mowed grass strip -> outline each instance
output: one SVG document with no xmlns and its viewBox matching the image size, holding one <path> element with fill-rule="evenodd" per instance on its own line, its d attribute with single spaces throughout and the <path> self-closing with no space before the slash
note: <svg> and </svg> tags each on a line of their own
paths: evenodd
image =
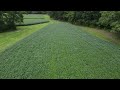
<svg viewBox="0 0 120 90">
<path fill-rule="evenodd" d="M 22 18 L 27 19 L 44 19 L 46 17 L 43 17 L 47 15 L 44 14 L 23 14 L 24 17 Z"/>
<path fill-rule="evenodd" d="M 56 22 L 58 23 L 53 23 L 38 31 L 22 40 L 10 48 L 8 49 L 0 55 L 0 78 L 10 78 L 15 79 L 13 78 L 27 79 L 31 78 L 37 79 L 35 78 L 44 79 L 53 79 L 55 78 L 64 79 L 95 78 L 109 78 L 107 79 L 114 78 L 120 78 L 120 48 L 114 44 L 107 42 L 92 35 L 83 31 L 81 27 L 62 22 Z"/>
<path fill-rule="evenodd" d="M 51 20 L 50 19 L 48 15 L 36 14 L 25 14 L 23 15 L 24 17 L 23 23 L 16 23 L 17 26 L 23 26 L 32 25 L 44 23 L 47 23 Z"/>
</svg>

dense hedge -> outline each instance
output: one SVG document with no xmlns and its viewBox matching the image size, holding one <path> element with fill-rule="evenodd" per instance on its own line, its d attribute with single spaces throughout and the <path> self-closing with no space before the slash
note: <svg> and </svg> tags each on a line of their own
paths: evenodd
<svg viewBox="0 0 120 90">
<path fill-rule="evenodd" d="M 75 24 L 90 26 L 94 26 L 102 28 L 105 28 L 107 30 L 116 32 L 120 32 L 120 11 L 49 11 L 48 14 L 53 18 L 57 20 L 67 21 L 72 23 Z"/>
</svg>

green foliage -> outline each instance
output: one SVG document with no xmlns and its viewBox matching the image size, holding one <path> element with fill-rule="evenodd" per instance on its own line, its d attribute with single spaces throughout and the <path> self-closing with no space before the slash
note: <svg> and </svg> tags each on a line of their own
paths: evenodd
<svg viewBox="0 0 120 90">
<path fill-rule="evenodd" d="M 4 16 L 3 18 L 4 14 L 3 11 L 0 11 L 0 30 L 1 32 L 4 28 L 5 29 L 6 26 L 4 20 Z"/>
<path fill-rule="evenodd" d="M 48 13 L 50 16 L 51 17 L 58 20 L 63 20 L 63 17 L 64 11 L 49 11 Z"/>
<path fill-rule="evenodd" d="M 75 12 L 73 11 L 65 11 L 63 15 L 63 18 L 69 22 L 73 22 L 75 17 Z"/>
<path fill-rule="evenodd" d="M 90 26 L 94 26 L 102 28 L 105 28 L 107 30 L 116 32 L 120 32 L 120 11 L 50 11 L 48 14 L 53 18 L 57 20 L 61 20 L 70 22 L 74 24 L 83 25 Z"/>
<path fill-rule="evenodd" d="M 120 32 L 120 11 L 101 11 L 101 16 L 99 20 L 99 25 L 102 27 L 109 29 L 111 31 L 112 28 L 112 31 Z"/>
<path fill-rule="evenodd" d="M 15 23 L 18 23 L 23 22 L 23 17 L 22 12 L 18 11 L 0 11 L 0 26 L 1 24 L 0 28 L 0 32 L 2 32 L 8 30 L 12 30 L 16 29 Z"/>
<path fill-rule="evenodd" d="M 77 11 L 76 14 L 76 23 L 89 26 L 91 25 L 95 26 L 93 25 L 96 25 L 99 19 L 100 15 L 99 11 Z"/>
<path fill-rule="evenodd" d="M 52 11 L 52 13 L 51 11 L 49 15 L 53 18 L 58 20 L 62 20 L 74 23 L 75 24 L 79 24 L 86 25 L 90 26 L 88 25 L 96 25 L 99 19 L 100 15 L 99 11 Z"/>
</svg>

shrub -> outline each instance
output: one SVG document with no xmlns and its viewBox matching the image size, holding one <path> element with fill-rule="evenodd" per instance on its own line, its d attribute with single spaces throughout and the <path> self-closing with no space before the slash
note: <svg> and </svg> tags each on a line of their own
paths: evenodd
<svg viewBox="0 0 120 90">
<path fill-rule="evenodd" d="M 15 22 L 16 23 L 24 22 L 23 21 L 23 17 L 22 12 L 18 11 L 0 11 L 0 32 L 6 31 L 9 30 L 15 30 L 16 28 Z"/>
</svg>

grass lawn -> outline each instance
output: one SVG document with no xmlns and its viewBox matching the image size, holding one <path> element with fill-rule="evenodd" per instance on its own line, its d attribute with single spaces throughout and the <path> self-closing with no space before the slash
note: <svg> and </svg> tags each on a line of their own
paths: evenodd
<svg viewBox="0 0 120 90">
<path fill-rule="evenodd" d="M 48 15 L 40 14 L 24 14 L 24 19 L 44 19 L 46 15 L 47 16 Z"/>
<path fill-rule="evenodd" d="M 19 24 L 18 22 L 16 25 L 26 25 L 39 24 L 44 22 L 48 22 L 50 20 L 48 15 L 44 15 L 36 14 L 29 14 L 27 15 L 25 14 L 23 15 L 24 17 L 23 23 Z"/>
<path fill-rule="evenodd" d="M 43 79 L 47 78 L 48 79 L 52 78 L 52 79 L 56 78 L 63 79 L 74 79 L 79 78 L 77 79 L 86 78 L 108 78 L 106 79 L 115 78 L 120 78 L 120 47 L 117 45 L 104 40 L 99 38 L 92 34 L 85 31 L 83 27 L 76 26 L 68 23 L 62 22 L 52 22 L 52 23 L 41 29 L 36 32 L 21 40 L 0 54 L 0 78 L 12 78 L 10 79 L 16 78 L 24 79 L 32 78 L 37 79 L 35 78 Z"/>
</svg>

